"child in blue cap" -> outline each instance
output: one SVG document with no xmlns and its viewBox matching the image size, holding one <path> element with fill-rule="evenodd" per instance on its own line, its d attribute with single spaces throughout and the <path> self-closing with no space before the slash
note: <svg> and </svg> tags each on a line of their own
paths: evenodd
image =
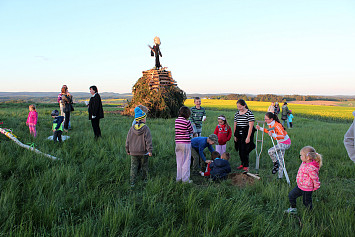
<svg viewBox="0 0 355 237">
<path fill-rule="evenodd" d="M 131 160 L 130 181 L 131 187 L 134 187 L 139 170 L 139 168 L 142 172 L 143 180 L 147 183 L 148 171 L 148 156 L 152 156 L 152 152 L 153 148 L 152 143 L 152 139 L 149 127 L 145 124 L 147 115 L 139 106 L 134 109 L 135 115 L 135 119 L 136 123 L 132 126 L 130 128 L 128 132 L 125 146 L 127 154 L 131 156 Z"/>
</svg>

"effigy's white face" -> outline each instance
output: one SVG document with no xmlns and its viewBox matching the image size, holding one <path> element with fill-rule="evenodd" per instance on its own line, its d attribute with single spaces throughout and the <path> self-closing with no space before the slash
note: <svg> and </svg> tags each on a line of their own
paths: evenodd
<svg viewBox="0 0 355 237">
<path fill-rule="evenodd" d="M 158 45 L 160 45 L 160 38 L 159 37 L 155 37 L 154 39 L 154 43 Z"/>
</svg>

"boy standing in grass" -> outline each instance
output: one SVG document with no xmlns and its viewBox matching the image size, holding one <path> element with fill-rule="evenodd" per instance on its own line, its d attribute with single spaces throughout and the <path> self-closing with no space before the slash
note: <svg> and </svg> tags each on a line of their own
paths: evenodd
<svg viewBox="0 0 355 237">
<path fill-rule="evenodd" d="M 195 97 L 194 100 L 195 107 L 192 107 L 191 110 L 191 115 L 190 120 L 193 127 L 194 135 L 194 137 L 200 137 L 202 132 L 202 121 L 205 121 L 206 117 L 206 113 L 204 108 L 202 107 L 201 106 L 201 100 L 199 97 Z"/>
<path fill-rule="evenodd" d="M 63 126 L 64 116 L 59 116 L 59 112 L 58 110 L 54 110 L 51 112 L 51 116 L 54 118 L 52 127 L 53 133 L 53 141 L 55 142 L 60 141 L 58 142 L 62 142 L 62 138 Z"/>
<path fill-rule="evenodd" d="M 139 169 L 141 169 L 144 182 L 147 182 L 148 170 L 148 156 L 152 156 L 152 152 L 153 148 L 152 143 L 152 139 L 149 127 L 145 124 L 146 120 L 146 113 L 142 111 L 142 109 L 138 107 L 134 109 L 135 114 L 135 118 L 136 124 L 130 128 L 127 137 L 125 146 L 127 154 L 131 156 L 131 160 L 130 181 L 131 187 L 134 187 L 138 173 Z"/>
</svg>

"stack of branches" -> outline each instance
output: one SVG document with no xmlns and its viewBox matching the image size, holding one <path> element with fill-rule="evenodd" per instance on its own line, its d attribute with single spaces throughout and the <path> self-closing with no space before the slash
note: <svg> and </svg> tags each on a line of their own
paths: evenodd
<svg viewBox="0 0 355 237">
<path fill-rule="evenodd" d="M 128 115 L 134 115 L 134 108 L 139 105 L 144 105 L 149 109 L 148 116 L 155 118 L 170 118 L 177 117 L 179 109 L 183 105 L 186 98 L 186 93 L 176 86 L 171 86 L 161 87 L 157 90 L 150 88 L 150 78 L 144 76 L 139 78 L 133 87 L 132 91 L 133 97 L 126 107 L 123 114 Z"/>
</svg>

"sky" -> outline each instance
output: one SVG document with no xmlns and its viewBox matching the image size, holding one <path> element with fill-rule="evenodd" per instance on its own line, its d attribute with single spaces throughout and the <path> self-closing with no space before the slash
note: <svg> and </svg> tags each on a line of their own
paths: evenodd
<svg viewBox="0 0 355 237">
<path fill-rule="evenodd" d="M 88 92 L 91 85 L 96 85 L 100 92 L 130 93 L 133 85 L 142 75 L 142 71 L 150 69 L 156 65 L 147 45 L 153 45 L 154 36 L 159 36 L 161 40 L 161 64 L 169 70 L 181 89 L 188 93 L 292 94 L 313 95 L 355 95 L 355 0 L 218 0 L 160 1 L 138 0 L 127 1 L 115 0 L 0 0 L 0 79 L 2 92 L 58 92 L 64 83 L 73 92 Z"/>
</svg>

